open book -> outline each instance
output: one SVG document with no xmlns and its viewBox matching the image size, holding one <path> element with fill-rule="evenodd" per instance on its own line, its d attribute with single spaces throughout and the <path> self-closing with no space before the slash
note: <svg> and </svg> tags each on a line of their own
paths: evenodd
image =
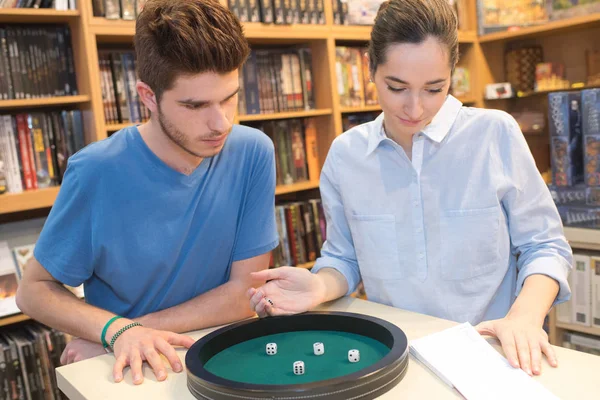
<svg viewBox="0 0 600 400">
<path fill-rule="evenodd" d="M 522 370 L 511 366 L 508 361 L 491 346 L 468 322 L 443 331 L 410 342 L 410 353 L 418 360 L 428 367 L 441 379 L 447 384 L 457 389 L 467 400 L 523 399 L 550 400 L 559 400 L 556 396 Z"/>
</svg>

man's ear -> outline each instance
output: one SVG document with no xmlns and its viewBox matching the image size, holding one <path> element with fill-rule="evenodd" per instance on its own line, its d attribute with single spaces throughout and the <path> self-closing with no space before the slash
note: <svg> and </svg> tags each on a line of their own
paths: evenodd
<svg viewBox="0 0 600 400">
<path fill-rule="evenodd" d="M 141 100 L 148 109 L 153 113 L 158 113 L 158 102 L 156 96 L 154 92 L 150 87 L 150 86 L 143 82 L 139 81 L 136 84 L 136 89 Z"/>
</svg>

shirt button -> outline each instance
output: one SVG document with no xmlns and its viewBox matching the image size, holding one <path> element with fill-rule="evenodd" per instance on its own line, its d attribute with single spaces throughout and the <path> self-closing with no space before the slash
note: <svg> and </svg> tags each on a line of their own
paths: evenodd
<svg viewBox="0 0 600 400">
<path fill-rule="evenodd" d="M 422 233 L 422 229 L 421 228 L 417 228 L 416 231 L 418 233 Z"/>
<path fill-rule="evenodd" d="M 419 259 L 423 259 L 424 258 L 424 254 L 423 253 L 419 253 Z"/>
<path fill-rule="evenodd" d="M 418 207 L 419 206 L 419 202 L 418 201 L 414 201 L 414 203 L 413 203 L 415 207 Z"/>
</svg>

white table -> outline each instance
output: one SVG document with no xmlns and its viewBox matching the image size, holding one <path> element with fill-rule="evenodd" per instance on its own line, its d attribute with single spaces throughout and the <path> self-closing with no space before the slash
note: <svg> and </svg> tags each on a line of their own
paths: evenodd
<svg viewBox="0 0 600 400">
<path fill-rule="evenodd" d="M 142 385 L 134 386 L 128 369 L 123 382 L 117 384 L 113 382 L 112 375 L 114 356 L 109 354 L 58 368 L 57 375 L 59 388 L 72 400 L 129 399 L 142 399 L 146 400 L 161 399 L 194 400 L 187 388 L 186 373 L 170 373 L 166 381 L 158 382 L 149 367 L 144 367 L 145 380 Z M 555 346 L 560 366 L 555 369 L 549 366 L 545 360 L 542 369 L 542 375 L 534 378 L 560 398 L 566 400 L 600 399 L 600 357 L 570 350 Z M 381 318 L 397 325 L 407 334 L 409 341 L 456 325 L 457 323 L 348 297 L 321 306 L 318 310 L 345 311 L 370 315 Z M 424 366 L 411 357 L 407 374 L 399 384 L 379 398 L 387 400 L 410 399 L 456 399 L 461 397 L 455 390 L 447 386 Z M 190 333 L 197 340 L 217 328 L 212 328 Z M 185 357 L 185 350 L 177 350 L 183 363 Z"/>
</svg>

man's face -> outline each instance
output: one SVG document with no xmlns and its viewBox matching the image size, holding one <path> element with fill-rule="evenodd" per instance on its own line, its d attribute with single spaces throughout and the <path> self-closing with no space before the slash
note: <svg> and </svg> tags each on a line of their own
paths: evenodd
<svg viewBox="0 0 600 400">
<path fill-rule="evenodd" d="M 224 74 L 209 72 L 194 75 L 180 75 L 174 83 L 172 88 L 164 92 L 158 105 L 158 120 L 163 131 L 175 144 L 188 153 L 194 156 L 204 158 L 214 156 L 220 152 L 231 130 L 235 113 L 237 109 L 239 85 L 238 78 L 238 70 Z"/>
</svg>

